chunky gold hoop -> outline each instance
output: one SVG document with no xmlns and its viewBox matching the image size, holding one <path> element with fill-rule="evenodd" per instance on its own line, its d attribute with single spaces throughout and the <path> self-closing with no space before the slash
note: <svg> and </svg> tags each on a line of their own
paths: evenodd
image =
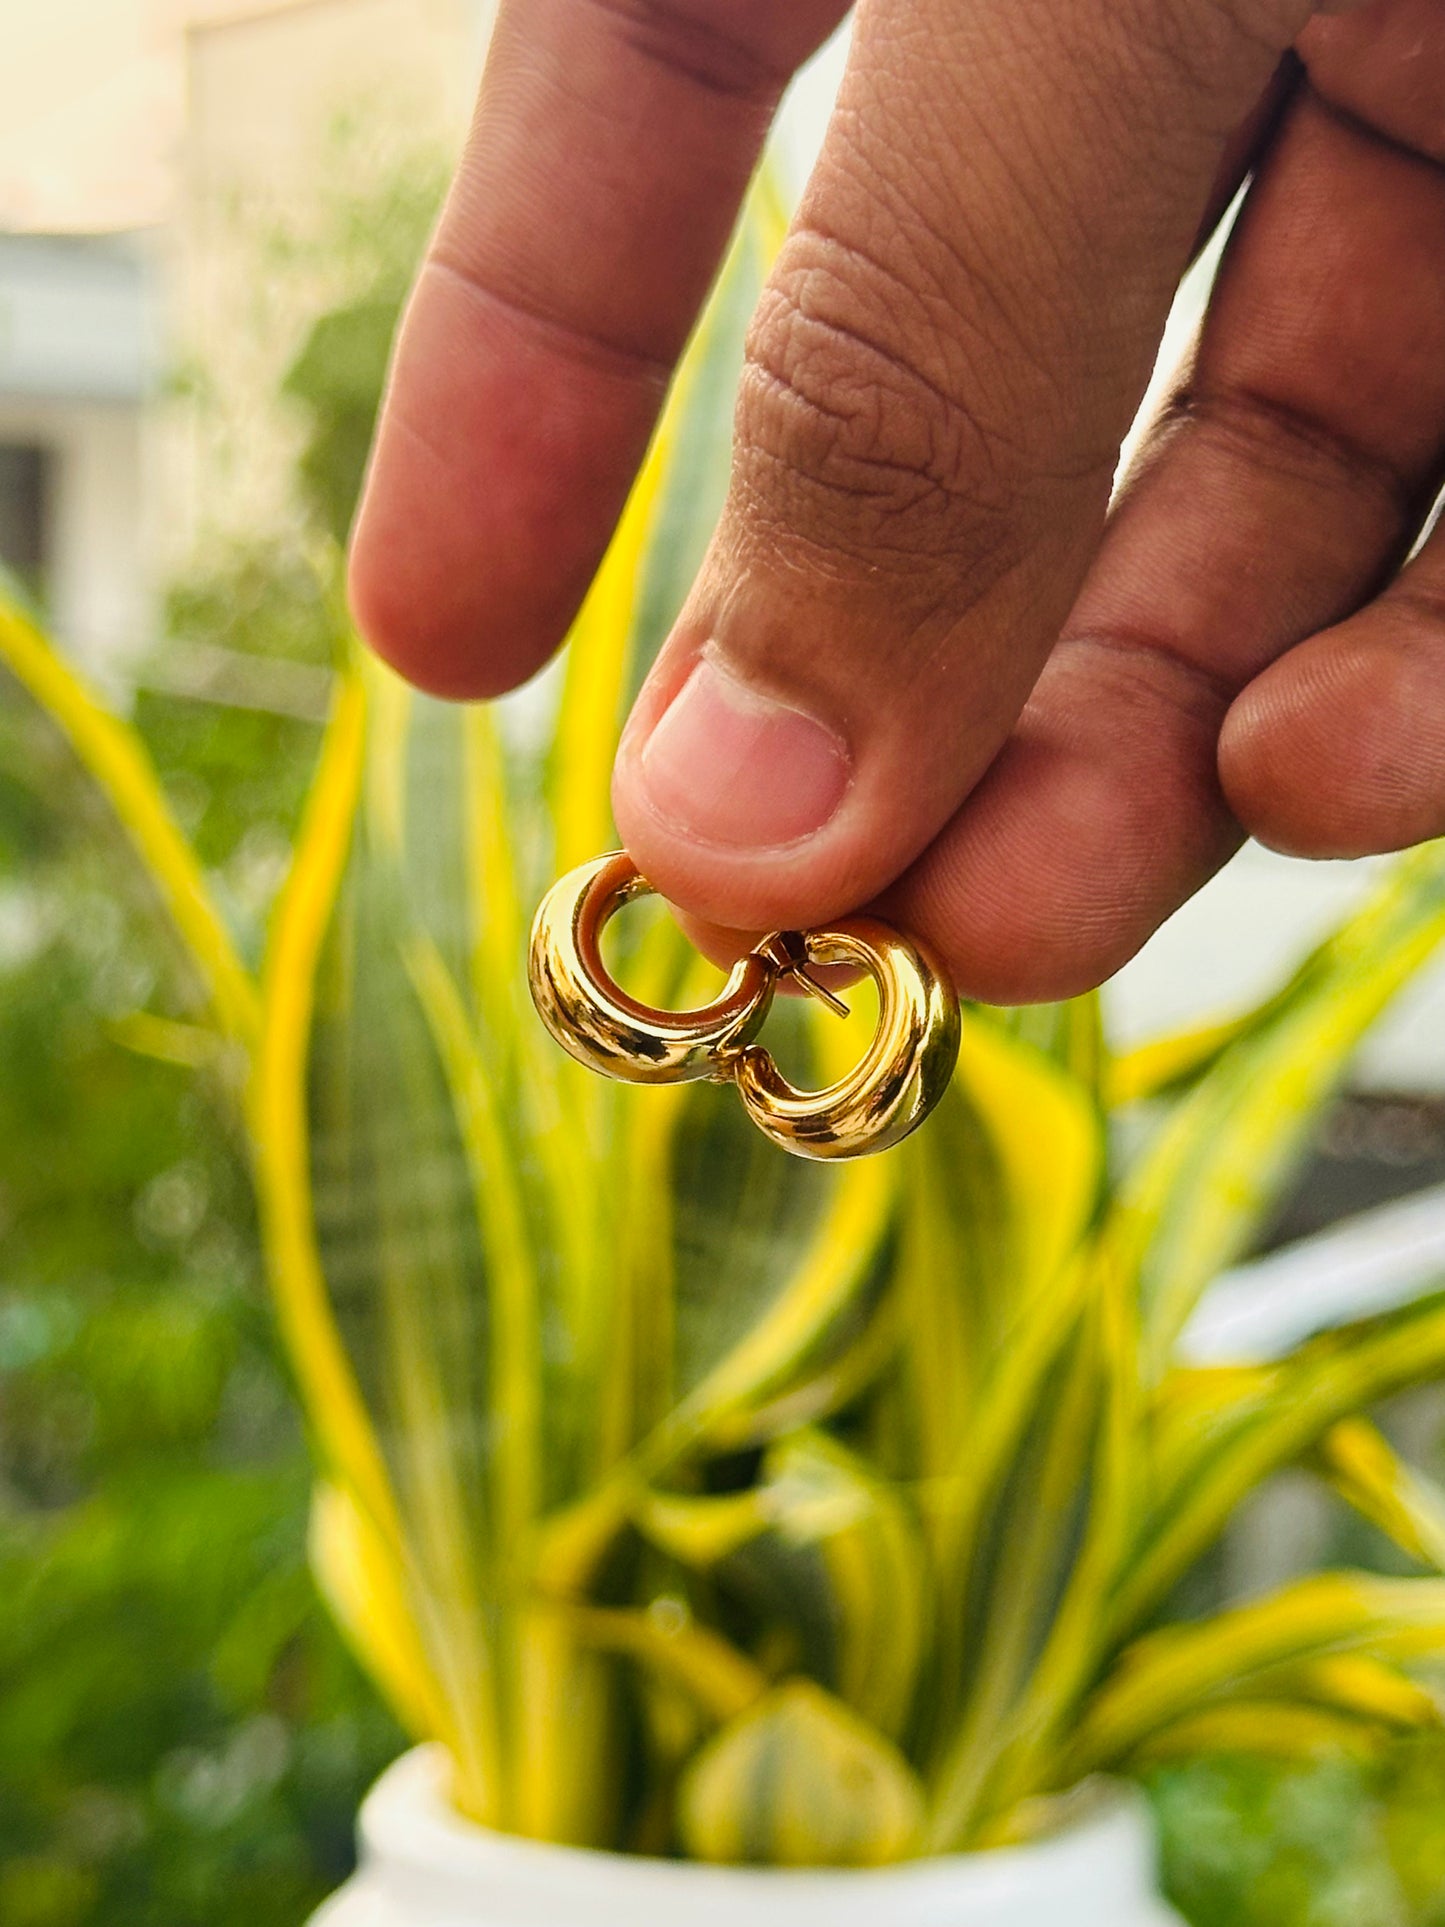
<svg viewBox="0 0 1445 1927">
<path fill-rule="evenodd" d="M 624 905 L 653 891 L 626 853 L 618 852 L 577 868 L 554 885 L 538 908 L 531 935 L 530 978 L 533 999 L 545 1025 L 562 1048 L 585 1066 L 628 1082 L 658 1085 L 729 1076 L 732 1054 L 755 1038 L 769 1014 L 777 974 L 765 959 L 752 952 L 735 966 L 717 1000 L 700 1010 L 675 1014 L 635 1001 L 614 982 L 601 957 L 600 940 L 607 923 Z"/>
<path fill-rule="evenodd" d="M 879 996 L 878 1024 L 871 1045 L 852 1072 L 820 1092 L 800 1092 L 783 1076 L 769 1052 L 755 1044 L 743 1048 L 734 1074 L 744 1105 L 753 1122 L 772 1142 L 797 1155 L 820 1160 L 844 1159 L 896 1146 L 924 1120 L 945 1092 L 958 1060 L 961 1030 L 958 1000 L 932 961 L 917 943 L 876 919 L 856 917 L 830 928 L 801 933 L 808 964 L 860 966 L 873 977 Z"/>
<path fill-rule="evenodd" d="M 642 1003 L 620 989 L 602 962 L 599 941 L 608 921 L 624 904 L 652 890 L 623 852 L 580 867 L 556 883 L 537 911 L 531 938 L 530 979 L 534 1001 L 550 1033 L 579 1063 L 635 1084 L 668 1084 L 707 1078 L 736 1081 L 747 1114 L 773 1143 L 795 1155 L 818 1160 L 845 1159 L 895 1146 L 923 1121 L 945 1091 L 956 1064 L 961 1033 L 957 997 L 923 947 L 876 919 L 854 918 L 824 930 L 773 933 L 736 965 L 718 999 L 701 1010 L 673 1014 Z M 769 1052 L 754 1042 L 767 1016 L 779 979 L 791 975 L 830 1003 L 838 1001 L 811 977 L 810 965 L 862 967 L 878 985 L 879 1019 L 872 1043 L 852 1072 L 820 1092 L 800 1092 L 784 1078 Z"/>
</svg>

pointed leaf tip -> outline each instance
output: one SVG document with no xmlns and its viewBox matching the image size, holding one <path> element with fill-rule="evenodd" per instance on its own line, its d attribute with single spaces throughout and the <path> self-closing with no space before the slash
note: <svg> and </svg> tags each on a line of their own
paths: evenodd
<svg viewBox="0 0 1445 1927">
<path fill-rule="evenodd" d="M 797 1678 L 785 1682 L 727 1726 L 700 1753 L 685 1778 L 679 1803 L 683 1842 L 689 1854 L 706 1861 L 784 1866 L 868 1866 L 900 1860 L 915 1850 L 922 1831 L 923 1805 L 920 1783 L 904 1758 L 890 1742 L 812 1680 Z"/>
</svg>

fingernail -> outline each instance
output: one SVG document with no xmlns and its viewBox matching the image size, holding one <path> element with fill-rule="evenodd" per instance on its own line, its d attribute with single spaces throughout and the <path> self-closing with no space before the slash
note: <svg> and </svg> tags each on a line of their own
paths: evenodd
<svg viewBox="0 0 1445 1927">
<path fill-rule="evenodd" d="M 654 728 L 638 760 L 642 786 L 654 813 L 676 831 L 697 841 L 741 847 L 771 847 L 795 842 L 820 830 L 837 811 L 850 784 L 851 768 L 847 747 L 835 733 L 811 715 L 747 686 L 706 651 Z"/>
</svg>

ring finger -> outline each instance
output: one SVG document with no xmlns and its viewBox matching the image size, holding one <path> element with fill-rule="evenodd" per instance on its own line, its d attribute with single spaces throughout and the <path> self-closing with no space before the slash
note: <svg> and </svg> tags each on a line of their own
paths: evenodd
<svg viewBox="0 0 1445 1927">
<path fill-rule="evenodd" d="M 1396 141 L 1387 73 L 1379 96 L 1344 113 L 1312 88 L 1297 98 L 1233 238 L 1189 381 L 1156 430 L 1114 515 L 1100 556 L 1019 726 L 985 779 L 927 853 L 888 896 L 889 909 L 933 940 L 970 993 L 1001 1002 L 1069 994 L 1109 974 L 1226 858 L 1241 832 L 1218 778 L 1218 734 L 1236 697 L 1278 658 L 1286 658 L 1239 704 L 1224 740 L 1230 793 L 1252 824 L 1268 827 L 1267 797 L 1288 791 L 1298 814 L 1329 812 L 1341 782 L 1320 789 L 1324 738 L 1294 767 L 1281 750 L 1304 711 L 1323 702 L 1321 641 L 1294 646 L 1346 621 L 1393 575 L 1433 496 L 1445 447 L 1445 170 Z M 1437 79 L 1445 75 L 1445 29 L 1429 6 L 1429 52 Z M 1357 668 L 1353 698 L 1389 705 L 1389 691 Z M 1425 712 L 1416 718 L 1423 785 L 1433 752 Z M 1359 108 L 1374 105 L 1383 131 L 1361 124 Z M 1333 729 L 1347 733 L 1351 716 L 1335 709 Z M 1377 671 L 1399 659 L 1373 650 Z M 1410 825 L 1433 821 L 1418 805 Z"/>
</svg>

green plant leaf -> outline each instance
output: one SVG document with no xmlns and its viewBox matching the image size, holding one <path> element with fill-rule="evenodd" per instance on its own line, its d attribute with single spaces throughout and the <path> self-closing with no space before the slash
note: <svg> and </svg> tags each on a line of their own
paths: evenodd
<svg viewBox="0 0 1445 1927">
<path fill-rule="evenodd" d="M 1349 1758 L 1371 1763 L 1382 1757 L 1393 1735 L 1391 1728 L 1330 1709 L 1289 1700 L 1245 1698 L 1208 1706 L 1169 1724 L 1143 1742 L 1131 1758 L 1136 1768 L 1215 1755 L 1250 1755 L 1265 1759 L 1296 1761 Z"/>
<path fill-rule="evenodd" d="M 895 1361 L 901 1342 L 901 1309 L 896 1295 L 884 1291 L 868 1309 L 853 1334 L 837 1349 L 777 1395 L 716 1420 L 709 1428 L 710 1443 L 716 1451 L 747 1450 L 767 1445 L 785 1434 L 838 1417 L 877 1387 Z"/>
<path fill-rule="evenodd" d="M 951 1585 L 961 1586 L 976 1526 L 1029 1421 L 1031 1401 L 1078 1316 L 1085 1279 L 1085 1246 L 1104 1173 L 1103 1125 L 1087 1089 L 1034 1049 L 978 1017 L 966 1023 L 955 1087 L 905 1157 L 905 1192 L 894 1286 L 903 1308 L 908 1427 L 917 1435 L 910 1452 L 924 1485 Z"/>
<path fill-rule="evenodd" d="M 1115 1109 L 1177 1094 L 1187 1089 L 1215 1064 L 1226 1049 L 1260 1024 L 1260 1013 L 1252 1011 L 1240 1016 L 1227 1018 L 1152 1039 L 1111 1059 L 1104 1077 L 1104 1093 L 1108 1108 Z"/>
<path fill-rule="evenodd" d="M 691 1087 L 681 1095 L 672 1145 L 670 1190 L 674 1242 L 671 1262 L 676 1404 L 641 1450 L 643 1467 L 657 1469 L 762 1402 L 774 1398 L 849 1341 L 857 1330 L 894 1211 L 896 1175 L 884 1159 L 869 1159 L 831 1168 L 788 1157 L 753 1131 L 737 1103 L 706 1087 Z"/>
<path fill-rule="evenodd" d="M 540 1314 L 543 1301 L 540 1272 L 530 1239 L 522 1181 L 503 1121 L 503 1102 L 476 1042 L 465 1001 L 434 944 L 418 936 L 405 947 L 409 973 L 444 1070 L 471 1179 L 478 1235 L 486 1260 L 488 1294 L 489 1412 L 492 1424 L 490 1489 L 495 1544 L 510 1549 L 509 1565 L 528 1549 L 540 1506 L 543 1420 Z"/>
<path fill-rule="evenodd" d="M 1393 1311 L 1318 1335 L 1281 1361 L 1257 1368 L 1228 1369 L 1207 1379 L 1218 1390 L 1196 1424 L 1169 1422 L 1177 1443 L 1160 1478 L 1116 1590 L 1109 1617 L 1113 1637 L 1125 1636 L 1140 1625 L 1220 1534 L 1240 1501 L 1274 1472 L 1305 1457 L 1336 1423 L 1403 1389 L 1435 1379 L 1445 1367 L 1445 1299 L 1434 1293 Z M 1197 1388 L 1204 1380 L 1191 1372 L 1185 1382 Z M 1171 1381 L 1166 1379 L 1160 1395 L 1167 1402 Z"/>
<path fill-rule="evenodd" d="M 684 1778 L 679 1804 L 680 1825 L 686 1850 L 701 1860 L 781 1866 L 870 1866 L 898 1860 L 916 1849 L 922 1818 L 922 1789 L 900 1752 L 842 1703 L 807 1679 L 787 1681 L 727 1726 L 701 1751 Z"/>
<path fill-rule="evenodd" d="M 202 980 L 221 1030 L 248 1053 L 254 1046 L 260 1021 L 257 987 L 239 957 L 194 852 L 178 826 L 139 733 L 107 711 L 38 628 L 15 603 L 0 596 L 0 663 L 60 730 L 116 817 Z"/>
<path fill-rule="evenodd" d="M 1313 954 L 1284 993 L 1271 1001 L 1265 1021 L 1251 1027 L 1223 1054 L 1180 1105 L 1123 1188 L 1113 1232 L 1137 1274 L 1145 1324 L 1146 1368 L 1156 1380 L 1165 1368 L 1170 1347 L 1209 1280 L 1243 1253 L 1297 1163 L 1320 1111 L 1369 1027 L 1445 938 L 1445 843 L 1424 846 L 1395 864 L 1366 905 Z"/>
<path fill-rule="evenodd" d="M 1340 1421 L 1327 1432 L 1317 1449 L 1320 1466 L 1341 1497 L 1413 1558 L 1441 1573 L 1445 1573 L 1445 1492 L 1436 1481 L 1403 1461 L 1373 1423 L 1361 1417 Z"/>
<path fill-rule="evenodd" d="M 1101 1094 L 1108 1072 L 1108 1057 L 1104 1036 L 1101 998 L 1097 990 L 1064 1002 L 988 1011 L 989 1018 L 1002 1030 L 1047 1056 L 1074 1082 L 1097 1098 Z"/>
<path fill-rule="evenodd" d="M 583 1643 L 598 1650 L 620 1654 L 634 1660 L 652 1676 L 682 1689 L 707 1716 L 720 1723 L 733 1719 L 765 1695 L 768 1688 L 767 1676 L 717 1633 L 695 1621 L 676 1599 L 662 1598 L 645 1610 L 559 1605 L 558 1612 Z"/>
<path fill-rule="evenodd" d="M 360 682 L 350 678 L 341 684 L 291 870 L 273 915 L 263 980 L 263 1020 L 248 1105 L 263 1240 L 278 1314 L 325 1463 L 338 1481 L 345 1485 L 395 1550 L 402 1544 L 400 1517 L 379 1444 L 334 1315 L 316 1243 L 307 1134 L 305 1057 L 310 1037 L 320 952 L 349 847 L 360 782 L 366 705 Z"/>
<path fill-rule="evenodd" d="M 654 1543 L 695 1570 L 716 1570 L 720 1585 L 757 1605 L 763 1625 L 792 1627 L 810 1670 L 880 1730 L 896 1738 L 907 1723 L 931 1626 L 932 1580 L 920 1531 L 904 1496 L 854 1452 L 823 1432 L 810 1429 L 780 1439 L 766 1452 L 758 1482 L 743 1493 L 706 1498 L 647 1493 L 639 1502 L 637 1523 Z"/>
<path fill-rule="evenodd" d="M 1356 1573 L 1324 1573 L 1293 1582 L 1265 1598 L 1199 1622 L 1168 1628 L 1148 1635 L 1127 1649 L 1087 1704 L 1061 1771 L 1065 1780 L 1118 1764 L 1149 1736 L 1214 1699 L 1235 1693 L 1287 1665 L 1361 1651 L 1377 1658 L 1420 1656 L 1445 1651 L 1445 1580 L 1389 1580 Z"/>
<path fill-rule="evenodd" d="M 1397 1667 L 1360 1652 L 1333 1654 L 1280 1669 L 1278 1673 L 1261 1677 L 1260 1685 L 1300 1702 L 1319 1706 L 1387 1728 L 1406 1731 L 1439 1725 L 1442 1711 L 1439 1694 Z"/>
<path fill-rule="evenodd" d="M 1050 1289 L 1079 1245 L 1095 1213 L 1104 1172 L 1104 1137 L 1088 1082 L 1069 1069 L 1059 1070 L 1045 1056 L 1010 1041 L 982 1020 L 970 1022 L 959 1059 L 958 1084 L 984 1128 L 1001 1167 L 1000 1176 L 1008 1206 L 1012 1248 L 1006 1252 L 996 1289 L 1007 1294 L 1007 1309 L 1021 1319 L 1032 1314 L 1032 1294 Z"/>
<path fill-rule="evenodd" d="M 322 1478 L 313 1492 L 308 1545 L 312 1568 L 331 1611 L 368 1672 L 377 1680 L 414 1738 L 449 1735 L 452 1715 L 418 1635 L 416 1621 L 403 1585 L 395 1547 L 382 1536 L 347 1488 Z"/>
</svg>

